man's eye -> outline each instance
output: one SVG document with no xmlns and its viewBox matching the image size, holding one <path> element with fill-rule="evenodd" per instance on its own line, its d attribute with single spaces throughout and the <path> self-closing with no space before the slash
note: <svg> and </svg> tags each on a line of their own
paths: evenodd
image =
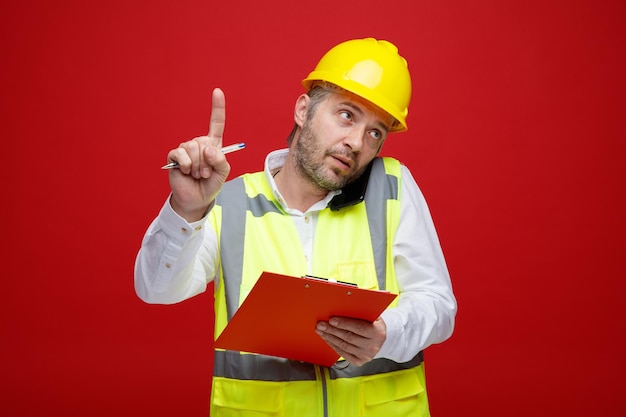
<svg viewBox="0 0 626 417">
<path fill-rule="evenodd" d="M 377 130 L 373 130 L 375 131 L 370 131 L 370 135 L 376 140 L 378 141 L 378 140 L 382 139 L 383 136 L 381 132 Z"/>
<path fill-rule="evenodd" d="M 345 119 L 346 120 L 352 120 L 352 114 L 350 112 L 346 111 L 341 111 L 339 114 L 341 118 Z"/>
</svg>

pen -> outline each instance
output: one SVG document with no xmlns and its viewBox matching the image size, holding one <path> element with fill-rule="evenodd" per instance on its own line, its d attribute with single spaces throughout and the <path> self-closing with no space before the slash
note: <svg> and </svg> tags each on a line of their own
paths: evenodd
<svg viewBox="0 0 626 417">
<path fill-rule="evenodd" d="M 221 148 L 222 153 L 225 154 L 243 149 L 245 148 L 245 143 L 238 143 L 224 147 Z M 179 168 L 179 166 L 178 162 L 171 162 L 161 167 L 161 169 L 174 169 Z"/>
</svg>

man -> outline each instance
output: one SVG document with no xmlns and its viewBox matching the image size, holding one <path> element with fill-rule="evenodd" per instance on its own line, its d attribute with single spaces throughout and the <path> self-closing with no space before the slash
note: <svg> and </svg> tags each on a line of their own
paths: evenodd
<svg viewBox="0 0 626 417">
<path fill-rule="evenodd" d="M 339 316 L 317 324 L 315 332 L 342 357 L 338 363 L 329 368 L 286 359 L 216 349 L 211 404 L 211 416 L 283 415 L 288 416 L 429 416 L 422 352 L 429 345 L 447 340 L 453 330 L 456 307 L 447 268 L 425 200 L 407 168 L 394 159 L 377 157 L 389 133 L 405 131 L 412 83 L 406 63 L 392 43 L 369 38 L 346 41 L 329 50 L 303 83 L 307 93 L 297 97 L 294 112 L 295 126 L 288 140 L 289 148 L 268 154 L 264 172 L 245 175 L 225 183 L 230 167 L 221 149 L 225 118 L 225 99 L 222 90 L 213 90 L 210 135 L 188 141 L 168 153 L 168 162 L 178 162 L 179 168 L 169 172 L 171 195 L 145 235 L 135 266 L 135 289 L 140 298 L 149 303 L 175 303 L 203 292 L 210 281 L 215 279 L 216 338 L 225 326 L 263 271 L 299 276 L 308 274 L 347 281 L 364 288 L 385 289 L 400 296 L 374 323 Z M 271 330 L 271 323 L 258 324 Z"/>
</svg>

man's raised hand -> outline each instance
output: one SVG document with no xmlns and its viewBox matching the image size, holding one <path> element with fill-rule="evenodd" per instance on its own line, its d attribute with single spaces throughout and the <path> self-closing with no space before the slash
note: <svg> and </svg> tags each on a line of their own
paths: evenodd
<svg viewBox="0 0 626 417">
<path fill-rule="evenodd" d="M 201 136 L 180 144 L 178 148 L 171 150 L 168 154 L 168 162 L 175 162 L 179 163 L 179 169 L 169 170 L 169 178 L 172 195 L 170 201 L 173 209 L 182 217 L 191 222 L 201 219 L 206 213 L 225 182 L 230 172 L 230 166 L 221 150 L 225 125 L 225 96 L 221 89 L 217 88 L 213 90 L 209 132 L 208 136 Z"/>
</svg>

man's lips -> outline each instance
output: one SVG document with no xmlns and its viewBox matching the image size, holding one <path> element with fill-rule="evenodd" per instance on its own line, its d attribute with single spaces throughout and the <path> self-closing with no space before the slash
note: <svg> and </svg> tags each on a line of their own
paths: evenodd
<svg viewBox="0 0 626 417">
<path fill-rule="evenodd" d="M 331 154 L 330 156 L 340 163 L 339 164 L 343 165 L 349 169 L 354 165 L 353 159 L 347 156 L 339 155 L 335 154 Z"/>
</svg>

